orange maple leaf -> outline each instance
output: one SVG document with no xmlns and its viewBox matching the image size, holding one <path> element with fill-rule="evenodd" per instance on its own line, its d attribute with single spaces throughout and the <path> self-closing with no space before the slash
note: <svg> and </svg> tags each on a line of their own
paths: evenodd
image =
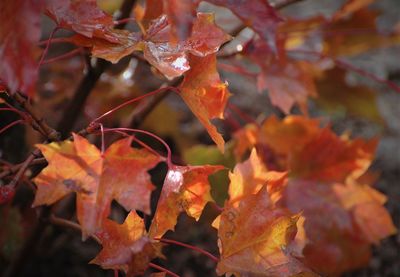
<svg viewBox="0 0 400 277">
<path fill-rule="evenodd" d="M 180 95 L 208 132 L 210 136 L 217 145 L 220 151 L 224 152 L 224 141 L 221 135 L 210 121 L 212 119 L 218 118 L 223 119 L 224 110 L 230 94 L 225 83 L 221 82 L 219 75 L 216 69 L 216 54 L 212 54 L 205 57 L 197 57 L 193 55 L 190 56 L 190 61 L 191 69 L 186 73 L 183 81 L 180 87 L 181 93 Z"/>
<path fill-rule="evenodd" d="M 96 235 L 99 239 L 103 247 L 101 251 L 90 263 L 98 264 L 105 269 L 114 269 L 126 271 L 127 276 L 136 276 L 139 274 L 143 274 L 147 268 L 150 261 L 157 257 L 162 257 L 161 250 L 161 245 L 157 242 L 152 240 L 146 233 L 143 219 L 138 216 L 135 211 L 131 211 L 122 225 L 108 219 L 105 220 L 101 231 L 97 232 Z"/>
<path fill-rule="evenodd" d="M 305 233 L 309 242 L 306 246 L 303 253 L 309 266 L 324 274 L 338 274 L 364 265 L 368 262 L 370 255 L 370 245 L 396 232 L 390 216 L 383 206 L 387 198 L 369 186 L 352 183 L 344 184 L 335 183 L 330 184 L 298 179 L 290 179 L 283 194 L 281 205 L 295 213 L 301 211 L 305 219 Z"/>
<path fill-rule="evenodd" d="M 150 214 L 150 195 L 154 187 L 151 183 L 149 174 L 146 172 L 160 162 L 161 158 L 143 149 L 134 149 L 130 147 L 133 138 L 127 138 L 117 141 L 108 148 L 103 155 L 95 146 L 79 135 L 73 134 L 74 142 L 67 140 L 60 143 L 53 143 L 45 145 L 41 144 L 37 146 L 42 152 L 49 164 L 34 180 L 38 188 L 33 205 L 36 206 L 45 204 L 49 205 L 59 200 L 72 191 L 77 193 L 77 214 L 78 220 L 82 226 L 82 234 L 84 239 L 95 232 L 102 226 L 102 222 L 109 214 L 111 201 L 115 199 L 128 211 L 137 209 Z"/>
<path fill-rule="evenodd" d="M 233 207 L 227 202 L 219 219 L 218 233 L 221 258 L 217 268 L 217 274 L 232 273 L 238 276 L 289 276 L 308 271 L 294 255 L 298 253 L 291 245 L 294 241 L 297 231 L 297 222 L 300 215 L 294 215 L 283 209 L 275 207 L 270 198 L 265 186 L 256 194 L 252 194 L 241 200 L 239 207 Z"/>
<path fill-rule="evenodd" d="M 229 174 L 230 182 L 228 193 L 230 197 L 229 201 L 231 205 L 235 207 L 239 206 L 241 200 L 251 194 L 256 194 L 263 186 L 267 186 L 267 189 L 271 196 L 282 189 L 284 183 L 287 176 L 287 172 L 268 171 L 260 158 L 259 158 L 255 149 L 253 149 L 248 160 L 245 161 L 236 165 L 232 173 Z M 275 196 L 279 198 L 280 194 Z"/>
<path fill-rule="evenodd" d="M 160 237 L 169 230 L 173 230 L 177 222 L 177 218 L 181 212 L 185 212 L 190 216 L 198 220 L 200 217 L 205 205 L 212 200 L 210 193 L 210 185 L 208 179 L 209 175 L 225 168 L 222 166 L 202 165 L 204 166 L 174 166 L 168 170 L 168 171 L 158 203 L 156 212 L 149 232 L 152 237 Z"/>
</svg>

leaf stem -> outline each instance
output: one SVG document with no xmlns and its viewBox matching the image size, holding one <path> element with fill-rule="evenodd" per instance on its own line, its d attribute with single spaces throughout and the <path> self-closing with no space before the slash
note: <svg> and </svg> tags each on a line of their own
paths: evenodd
<svg viewBox="0 0 400 277">
<path fill-rule="evenodd" d="M 160 266 L 153 263 L 149 263 L 149 267 L 156 269 L 169 275 L 175 277 L 180 277 L 180 276 L 163 267 Z"/>
<path fill-rule="evenodd" d="M 64 59 L 75 56 L 77 54 L 82 53 L 83 49 L 84 48 L 81 47 L 74 49 L 68 52 L 53 58 L 49 58 L 49 59 L 43 61 L 42 64 L 43 65 L 58 61 Z"/>
<path fill-rule="evenodd" d="M 218 258 L 209 252 L 200 248 L 184 243 L 170 239 L 158 238 L 154 238 L 154 239 L 167 244 L 172 244 L 184 247 L 195 251 L 205 255 L 209 258 L 215 262 L 219 262 L 219 258 Z"/>
<path fill-rule="evenodd" d="M 393 82 L 379 77 L 374 74 L 347 62 L 344 61 L 315 51 L 301 50 L 292 50 L 287 52 L 292 53 L 297 53 L 316 56 L 320 58 L 325 58 L 330 59 L 338 66 L 346 70 L 352 71 L 357 73 L 362 76 L 366 77 L 378 83 L 384 84 L 398 93 L 400 93 L 400 86 L 399 86 Z"/>
<path fill-rule="evenodd" d="M 14 121 L 7 125 L 1 129 L 0 130 L 0 134 L 2 133 L 8 129 L 18 124 L 21 124 L 25 122 L 25 120 L 21 119 Z"/>
<path fill-rule="evenodd" d="M 255 119 L 254 119 L 250 116 L 241 110 L 239 107 L 232 103 L 228 103 L 228 108 L 232 110 L 234 112 L 242 119 L 247 123 L 252 123 L 258 125 L 258 124 Z"/>
<path fill-rule="evenodd" d="M 128 132 L 141 133 L 149 136 L 155 139 L 161 143 L 166 148 L 167 154 L 167 162 L 168 168 L 171 168 L 173 166 L 172 159 L 172 152 L 170 148 L 166 142 L 158 136 L 150 132 L 144 130 L 129 128 L 125 128 L 121 127 L 119 128 L 104 128 L 104 132 L 127 131 L 125 132 Z"/>
<path fill-rule="evenodd" d="M 52 39 L 55 34 L 59 29 L 59 28 L 57 25 L 52 31 L 46 43 L 46 45 L 39 62 L 37 67 L 38 71 L 43 62 L 45 57 L 46 56 L 50 46 Z"/>
<path fill-rule="evenodd" d="M 146 94 L 136 97 L 125 102 L 108 111 L 102 115 L 98 117 L 91 122 L 91 124 L 93 124 L 105 117 L 126 106 L 139 101 L 145 98 L 162 92 L 165 91 L 171 90 L 179 93 L 180 92 L 178 88 L 174 87 L 166 86 L 167 87 L 162 87 Z"/>
</svg>

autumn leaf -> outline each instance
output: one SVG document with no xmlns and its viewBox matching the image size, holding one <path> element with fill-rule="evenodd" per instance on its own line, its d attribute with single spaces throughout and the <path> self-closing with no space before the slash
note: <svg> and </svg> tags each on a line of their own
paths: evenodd
<svg viewBox="0 0 400 277">
<path fill-rule="evenodd" d="M 71 37 L 65 39 L 65 41 L 68 41 L 82 47 L 90 48 L 91 52 L 93 56 L 107 60 L 113 63 L 117 63 L 120 59 L 126 56 L 131 54 L 135 51 L 140 50 L 139 41 L 140 43 L 140 37 L 137 33 L 133 33 L 125 30 L 121 30 L 115 29 L 112 35 L 120 41 L 117 43 L 110 42 L 106 40 L 98 38 L 91 38 L 81 35 L 77 34 Z"/>
<path fill-rule="evenodd" d="M 173 230 L 177 222 L 177 218 L 181 212 L 186 212 L 189 216 L 194 217 L 197 221 L 200 217 L 206 203 L 212 200 L 210 193 L 210 185 L 208 179 L 209 175 L 225 168 L 222 166 L 202 165 L 204 166 L 174 166 L 168 170 L 158 203 L 156 212 L 149 232 L 152 237 L 161 237 L 169 230 Z"/>
<path fill-rule="evenodd" d="M 172 79 L 181 75 L 185 72 L 190 69 L 188 58 L 188 53 L 198 56 L 206 56 L 216 52 L 223 43 L 230 40 L 230 36 L 225 33 L 222 29 L 215 25 L 213 14 L 203 13 L 198 13 L 191 32 L 191 36 L 185 40 L 175 43 L 170 42 L 169 31 L 171 27 L 166 16 L 162 16 L 153 21 L 148 28 L 146 36 L 144 40 L 144 56 L 149 62 L 169 79 Z"/>
<path fill-rule="evenodd" d="M 47 0 L 45 6 L 47 15 L 55 21 L 59 27 L 70 30 L 89 38 L 100 38 L 115 43 L 119 43 L 119 38 L 115 37 L 113 29 L 114 24 L 112 16 L 107 14 L 98 7 L 95 0 L 78 1 L 66 0 L 61 0 L 55 1 Z"/>
<path fill-rule="evenodd" d="M 298 179 L 291 179 L 285 189 L 282 206 L 286 207 L 294 213 L 301 211 L 305 219 L 305 228 L 306 236 L 309 241 L 303 252 L 308 266 L 326 275 L 335 275 L 365 265 L 369 260 L 371 243 L 378 243 L 380 239 L 393 234 L 396 230 L 387 211 L 382 206 L 386 200 L 384 196 L 369 186 L 351 183 L 345 184 L 336 183 L 330 184 Z"/>
<path fill-rule="evenodd" d="M 253 29 L 268 45 L 273 52 L 277 54 L 276 35 L 277 27 L 279 23 L 283 21 L 283 19 L 271 5 L 267 1 L 261 0 L 255 0 L 248 2 L 249 1 L 233 0 L 228 1 L 220 0 L 207 0 L 207 2 L 220 6 L 223 6 L 229 9 L 237 16 L 242 20 L 245 25 Z"/>
<path fill-rule="evenodd" d="M 121 225 L 109 219 L 105 219 L 102 230 L 96 233 L 103 247 L 101 251 L 90 263 L 98 264 L 105 269 L 111 269 L 122 270 L 126 272 L 128 276 L 136 276 L 139 274 L 143 274 L 147 268 L 150 261 L 157 257 L 161 257 L 161 246 L 147 235 L 145 228 L 143 219 L 138 216 L 135 211 L 131 211 L 128 215 L 123 224 Z"/>
<path fill-rule="evenodd" d="M 192 29 L 192 24 L 196 17 L 196 5 L 192 4 L 192 0 L 163 0 L 163 5 L 164 11 L 167 15 L 171 26 L 170 34 L 171 32 L 171 39 L 172 43 L 186 40 L 190 36 Z"/>
<path fill-rule="evenodd" d="M 258 156 L 256 150 L 253 149 L 248 159 L 242 163 L 238 163 L 229 175 L 230 180 L 229 191 L 228 190 L 230 198 L 229 202 L 233 207 L 237 207 L 240 203 L 241 199 L 245 198 L 249 195 L 257 193 L 263 186 L 267 186 L 268 192 L 272 197 L 272 192 L 279 191 L 284 183 L 285 179 L 287 176 L 287 172 L 268 171 L 263 162 Z"/>
<path fill-rule="evenodd" d="M 268 46 L 261 40 L 251 40 L 242 53 L 260 67 L 260 71 L 257 76 L 257 87 L 259 91 L 267 90 L 272 104 L 278 107 L 284 112 L 288 114 L 294 105 L 298 104 L 303 113 L 307 113 L 307 101 L 308 97 L 317 97 L 317 92 L 315 86 L 313 76 L 309 73 L 313 71 L 311 66 L 308 62 L 292 60 L 288 58 L 284 59 L 277 59 Z"/>
<path fill-rule="evenodd" d="M 378 109 L 376 92 L 372 89 L 366 86 L 360 85 L 352 86 L 347 83 L 346 78 L 346 72 L 338 67 L 330 70 L 325 71 L 320 78 L 317 79 L 318 96 L 315 100 L 318 105 L 328 112 L 334 114 L 343 113 L 343 115 L 351 115 L 363 117 L 378 123 L 382 123 L 382 118 Z"/>
<path fill-rule="evenodd" d="M 160 162 L 161 158 L 143 149 L 134 149 L 130 147 L 133 138 L 128 138 L 117 141 L 108 148 L 103 155 L 97 148 L 82 137 L 75 134 L 73 142 L 67 140 L 60 143 L 53 143 L 46 145 L 36 145 L 42 152 L 49 164 L 34 180 L 38 188 L 33 205 L 36 206 L 45 204 L 50 205 L 72 192 L 77 192 L 77 212 L 78 220 L 82 226 L 83 239 L 97 231 L 102 225 L 103 220 L 109 215 L 111 201 L 115 199 L 128 211 L 137 209 L 150 214 L 150 194 L 154 188 L 150 181 L 150 175 L 146 172 Z"/>
<path fill-rule="evenodd" d="M 324 26 L 324 34 L 323 53 L 331 57 L 350 56 L 357 55 L 378 48 L 386 47 L 400 44 L 400 35 L 395 33 L 382 33 L 377 29 L 376 24 L 379 12 L 375 10 L 369 10 L 365 8 L 356 11 L 348 18 L 346 17 L 340 20 L 334 21 Z"/>
<path fill-rule="evenodd" d="M 138 2 L 134 9 L 134 14 L 136 18 L 138 23 L 141 27 L 142 29 L 146 29 L 150 26 L 151 21 L 159 17 L 163 14 L 163 2 L 159 0 L 146 0 L 144 4 L 146 4 L 144 6 L 140 5 L 142 3 Z"/>
<path fill-rule="evenodd" d="M 332 18 L 333 20 L 337 20 L 347 16 L 354 12 L 358 11 L 358 10 L 367 6 L 376 1 L 374 0 L 347 0 L 343 6 L 334 14 Z"/>
<path fill-rule="evenodd" d="M 309 143 L 305 145 L 300 152 L 292 154 L 288 165 L 292 176 L 294 176 L 323 181 L 335 181 L 339 182 L 343 181 L 347 178 L 351 178 L 355 179 L 361 176 L 368 168 L 372 162 L 377 144 L 377 139 L 366 141 L 359 139 L 351 140 L 345 137 L 339 137 L 327 128 L 323 128 Z"/>
<path fill-rule="evenodd" d="M 1 59 L 0 73 L 1 79 L 10 90 L 11 94 L 17 91 L 20 91 L 31 96 L 34 94 L 38 71 L 38 65 L 36 61 L 38 57 L 38 53 L 36 45 L 40 37 L 40 15 L 42 4 L 40 0 L 18 0 L 14 1 L 0 1 L 0 19 L 1 23 L 0 34 L 0 61 Z"/>
<path fill-rule="evenodd" d="M 296 224 L 300 216 L 291 214 L 287 210 L 275 207 L 271 201 L 265 187 L 264 187 L 256 194 L 249 195 L 240 201 L 239 207 L 233 207 L 228 204 L 224 206 L 224 210 L 219 219 L 218 234 L 221 257 L 217 267 L 217 272 L 220 276 L 225 273 L 232 273 L 238 276 L 291 276 L 303 272 L 309 271 L 292 255 L 290 244 L 293 242 L 297 232 Z"/>
<path fill-rule="evenodd" d="M 292 115 L 280 120 L 275 116 L 271 116 L 263 122 L 261 129 L 261 133 L 259 137 L 259 142 L 269 144 L 274 151 L 280 154 L 288 155 L 293 152 L 297 152 L 315 136 L 319 131 L 319 120 L 310 118 L 303 116 Z"/>
<path fill-rule="evenodd" d="M 217 145 L 222 153 L 224 150 L 224 141 L 221 135 L 210 121 L 212 119 L 218 118 L 223 120 L 223 115 L 226 104 L 230 94 L 225 83 L 221 82 L 219 75 L 216 69 L 216 55 L 212 54 L 205 57 L 197 57 L 193 55 L 190 56 L 190 60 L 191 70 L 186 73 L 183 81 L 179 88 L 181 91 L 180 95 L 189 107 L 206 129 L 210 136 Z"/>
</svg>

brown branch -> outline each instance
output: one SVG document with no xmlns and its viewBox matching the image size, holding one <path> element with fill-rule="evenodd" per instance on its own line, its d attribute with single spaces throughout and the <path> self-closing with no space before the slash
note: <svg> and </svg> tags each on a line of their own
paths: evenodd
<svg viewBox="0 0 400 277">
<path fill-rule="evenodd" d="M 55 225 L 68 228 L 73 229 L 77 231 L 82 232 L 81 226 L 79 224 L 69 220 L 58 217 L 52 214 L 49 218 L 49 222 L 54 225 Z M 89 236 L 99 244 L 101 244 L 101 243 L 100 239 L 96 236 L 94 235 Z"/>
<path fill-rule="evenodd" d="M 31 124 L 33 128 L 39 132 L 49 140 L 52 141 L 59 140 L 60 136 L 59 132 L 52 128 L 45 122 L 44 118 L 38 115 L 38 114 L 28 101 L 28 99 L 18 92 L 16 93 L 11 95 L 11 96 L 29 115 L 32 120 Z"/>
<path fill-rule="evenodd" d="M 86 73 L 75 91 L 74 95 L 65 110 L 61 120 L 57 126 L 57 128 L 60 132 L 63 137 L 67 136 L 72 130 L 76 122 L 84 107 L 85 103 L 91 92 L 95 86 L 100 77 L 103 73 L 111 64 L 103 59 L 96 59 L 96 63 L 93 67 L 89 61 L 88 64 L 88 69 Z M 129 17 L 129 16 L 136 1 L 134 0 L 125 0 L 122 5 L 121 9 L 117 18 L 116 21 Z M 123 22 L 123 23 L 116 25 L 115 28 L 120 29 L 124 28 L 127 22 Z"/>
</svg>

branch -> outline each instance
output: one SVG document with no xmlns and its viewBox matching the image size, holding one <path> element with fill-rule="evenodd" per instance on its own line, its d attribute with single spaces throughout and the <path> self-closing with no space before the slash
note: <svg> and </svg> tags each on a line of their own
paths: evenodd
<svg viewBox="0 0 400 277">
<path fill-rule="evenodd" d="M 29 114 L 29 115 L 32 120 L 31 124 L 33 128 L 39 132 L 49 140 L 51 141 L 55 141 L 60 139 L 60 134 L 54 129 L 49 126 L 42 117 L 38 115 L 38 114 L 33 107 L 29 104 L 28 99 L 23 96 L 18 92 L 10 96 Z"/>
<path fill-rule="evenodd" d="M 85 102 L 102 74 L 111 64 L 103 59 L 96 59 L 96 64 L 92 67 L 88 61 L 88 69 L 86 73 L 75 91 L 74 95 L 64 112 L 62 118 L 57 127 L 63 137 L 67 136 L 73 128 L 76 122 L 84 107 Z M 116 21 L 129 17 L 129 16 L 136 1 L 134 0 L 125 0 L 122 5 L 121 9 L 117 18 Z M 120 29 L 124 28 L 127 22 L 123 22 L 123 23 L 116 25 L 115 28 Z"/>
</svg>

